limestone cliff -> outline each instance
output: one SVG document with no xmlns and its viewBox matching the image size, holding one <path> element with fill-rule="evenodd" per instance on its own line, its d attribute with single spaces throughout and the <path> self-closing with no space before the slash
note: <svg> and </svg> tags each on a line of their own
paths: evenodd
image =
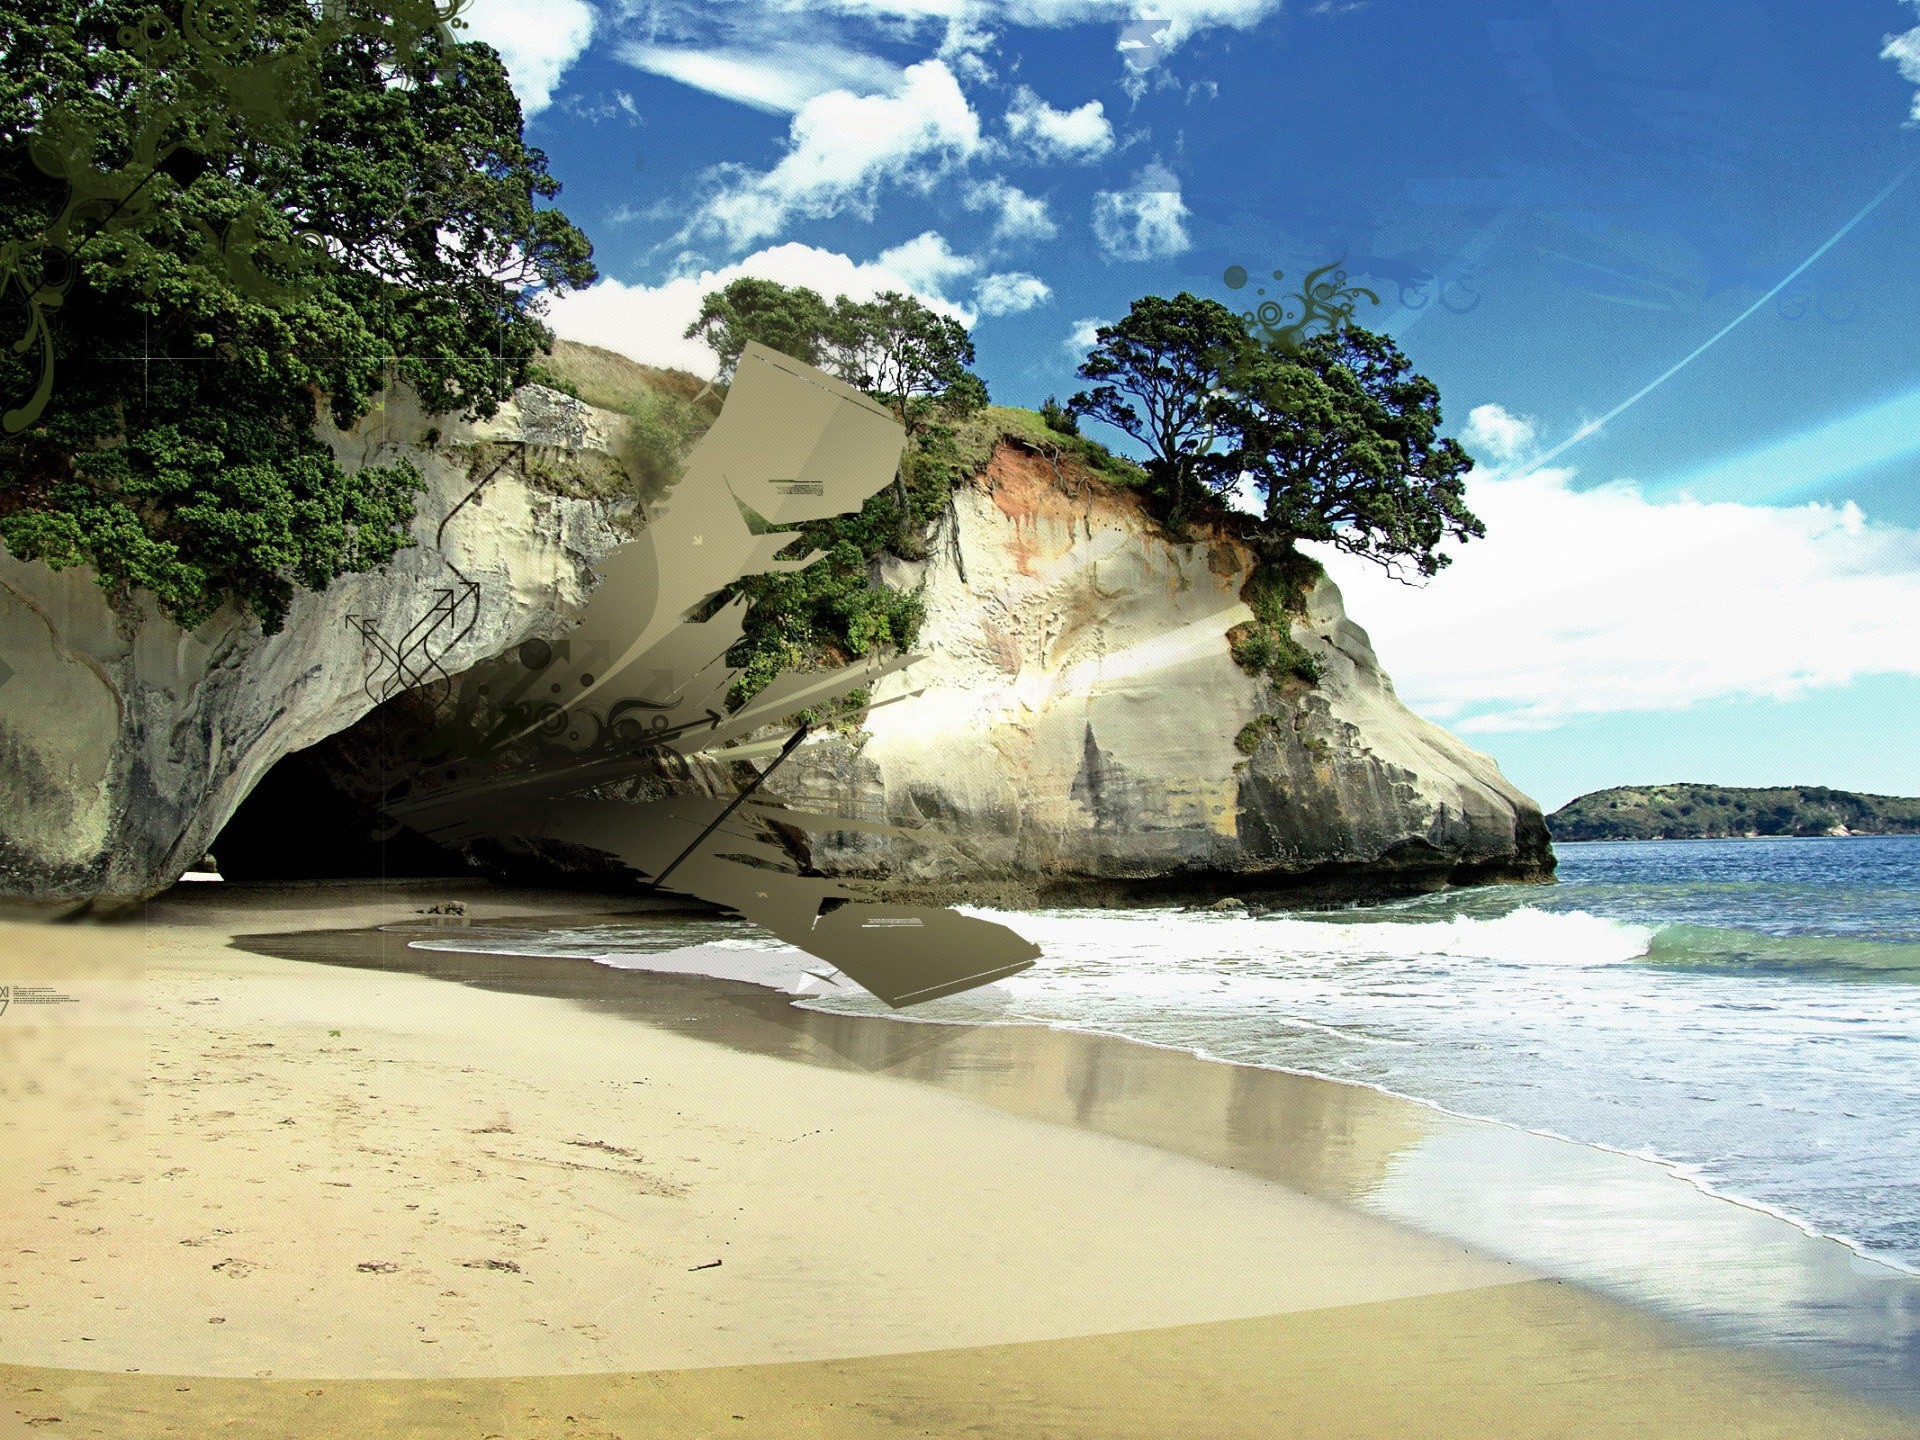
<svg viewBox="0 0 1920 1440">
<path fill-rule="evenodd" d="M 162 890 L 195 864 L 243 797 L 278 760 L 352 725 L 405 683 L 457 672 L 529 639 L 558 635 L 585 599 L 593 561 L 619 539 L 620 510 L 594 497 L 606 487 L 619 419 L 542 387 L 526 387 L 487 423 L 423 417 L 404 387 L 350 433 L 322 422 L 318 431 L 349 469 L 405 454 L 427 478 L 413 530 L 416 542 L 381 573 L 342 577 L 321 593 L 300 592 L 280 634 L 264 636 L 257 622 L 228 610 L 190 634 L 157 615 L 150 600 L 117 612 L 86 570 L 53 571 L 0 553 L 0 752 L 0 899 L 55 909 L 115 909 Z"/>
<path fill-rule="evenodd" d="M 1236 894 L 1299 901 L 1551 874 L 1551 852 L 1538 808 L 1504 781 L 1492 761 L 1404 709 L 1330 582 L 1314 587 L 1292 635 L 1322 661 L 1320 682 L 1254 678 L 1233 663 L 1226 632 L 1252 615 L 1239 597 L 1254 559 L 1224 528 L 1179 543 L 1163 535 L 1131 494 L 1003 441 L 980 477 L 956 489 L 921 562 L 892 564 L 883 579 L 925 589 L 924 661 L 879 683 L 860 733 L 816 735 L 767 784 L 792 809 L 920 828 L 917 836 L 779 827 L 800 861 L 825 874 L 879 878 L 902 899 L 1099 902 Z M 278 761 L 301 750 L 308 777 L 364 764 L 380 706 L 415 703 L 403 690 L 567 630 L 594 582 L 593 564 L 638 522 L 616 455 L 623 447 L 619 417 L 532 385 L 488 423 L 422 417 L 403 390 L 351 433 L 320 431 L 348 467 L 404 454 L 427 475 L 411 547 L 380 574 L 344 577 L 320 594 L 301 594 L 279 635 L 230 613 L 187 635 L 147 608 L 118 613 L 86 574 L 0 558 L 0 806 L 0 898 L 48 907 L 114 909 L 160 891 L 198 861 L 236 808 Z M 751 766 L 698 760 L 685 775 L 633 782 L 719 793 L 752 777 Z M 313 810 L 252 816 L 248 845 L 257 850 Z M 578 867 L 582 858 L 520 853 L 520 877 Z"/>
<path fill-rule="evenodd" d="M 1330 580 L 1314 586 L 1292 636 L 1322 663 L 1322 679 L 1274 682 L 1245 673 L 1230 656 L 1227 631 L 1254 617 L 1239 597 L 1255 561 L 1245 545 L 1221 528 L 1179 544 L 1163 536 L 1130 492 L 1076 480 L 1030 450 L 1003 442 L 980 479 L 957 489 L 921 563 L 894 566 L 887 579 L 924 586 L 927 620 L 917 648 L 930 658 L 876 686 L 862 732 L 807 743 L 766 787 L 798 809 L 926 828 L 924 841 L 854 830 L 813 836 L 810 862 L 828 874 L 884 877 L 921 898 L 1082 901 L 1231 894 L 1295 901 L 1366 896 L 1454 883 L 1547 878 L 1553 864 L 1539 807 L 1504 780 L 1493 761 L 1404 708 Z"/>
</svg>

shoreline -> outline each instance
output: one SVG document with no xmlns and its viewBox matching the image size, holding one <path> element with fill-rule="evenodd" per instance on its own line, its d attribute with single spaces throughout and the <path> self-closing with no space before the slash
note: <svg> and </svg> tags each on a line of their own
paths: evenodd
<svg viewBox="0 0 1920 1440">
<path fill-rule="evenodd" d="M 1717 1190 L 1681 1162 L 1459 1110 L 1362 1080 L 1211 1054 L 1202 1048 L 1035 1020 L 941 1020 L 910 1011 L 859 1014 L 806 1007 L 767 979 L 713 977 L 708 981 L 792 1029 L 859 1028 L 866 1022 L 1003 1033 L 982 1039 L 986 1052 L 1011 1047 L 1024 1055 L 1077 1044 L 1124 1053 L 1135 1048 L 1178 1058 L 1145 1083 L 1156 1092 L 1188 1096 L 1218 1068 L 1270 1077 L 1288 1092 L 1278 1102 L 1298 1109 L 1345 1091 L 1355 1112 L 1408 1107 L 1434 1119 L 1423 1144 L 1429 1152 L 1450 1146 L 1471 1152 L 1471 1163 L 1436 1163 L 1430 1154 L 1413 1156 L 1430 1170 L 1426 1186 L 1373 1191 L 1274 1160 L 1270 1153 L 1234 1149 L 1149 1125 L 1104 1122 L 1099 1114 L 1068 1115 L 1031 1095 L 993 1094 L 961 1081 L 984 1071 L 977 1058 L 915 1074 L 915 1079 L 1024 1116 L 1088 1128 L 1256 1174 L 1346 1206 L 1357 1207 L 1574 1283 L 1725 1342 L 1764 1346 L 1785 1332 L 1795 1341 L 1773 1346 L 1813 1370 L 1848 1371 L 1874 1391 L 1920 1409 L 1920 1365 L 1881 1374 L 1874 1327 L 1899 1313 L 1905 1326 L 1892 1339 L 1910 1346 L 1920 1337 L 1920 1290 L 1915 1271 L 1761 1202 Z M 1474 1180 L 1503 1195 L 1538 1192 L 1525 1208 L 1508 1204 L 1495 1224 L 1434 1200 Z M 511 958 L 511 952 L 442 948 L 433 931 L 389 931 L 411 954 L 449 957 L 421 967 L 457 979 L 461 957 Z M 1681 1283 L 1688 1247 L 1723 1258 L 1764 1255 L 1764 1276 L 1696 1274 Z M 1612 1245 L 1644 1261 L 1625 1267 L 1589 1246 L 1556 1244 L 1554 1227 L 1574 1223 L 1612 1227 Z M 362 937 L 247 937 L 269 949 L 292 941 L 288 954 L 369 943 Z M 656 979 L 699 980 L 699 974 L 601 963 L 588 956 L 554 957 L 582 967 L 581 975 L 637 970 Z M 1613 1195 L 1596 1215 L 1551 1194 L 1556 1181 L 1576 1177 L 1586 1191 Z M 911 1061 L 868 1058 L 868 1067 L 892 1074 L 911 1068 Z M 1773 1305 L 1768 1286 L 1793 1294 L 1794 1305 Z M 795 1049 L 788 1057 L 818 1063 L 818 1050 Z M 635 1017 L 659 1023 L 642 1005 Z"/>
<path fill-rule="evenodd" d="M 1449 1432 L 1525 1436 L 1565 1407 L 1561 1435 L 1910 1435 L 1913 1417 L 1851 1398 L 1805 1368 L 1717 1344 L 1511 1259 L 1423 1233 L 1391 1213 L 1409 1197 L 1484 1203 L 1485 1156 L 1444 1154 L 1483 1125 L 1360 1087 L 1043 1026 L 870 1025 L 738 983 L 630 974 L 610 1002 L 607 967 L 571 960 L 483 966 L 505 958 L 408 951 L 465 963 L 464 985 L 388 968 L 381 954 L 329 965 L 232 949 L 234 935 L 325 949 L 314 929 L 412 921 L 426 902 L 458 889 L 471 918 L 604 916 L 605 898 L 468 891 L 430 882 L 395 887 L 215 888 L 151 907 L 145 925 L 9 927 L 0 938 L 15 966 L 31 942 L 56 982 L 82 972 L 81 952 L 141 950 L 139 1023 L 46 1025 L 33 1043 L 99 1049 L 88 1076 L 117 1071 L 130 1106 L 57 1066 L 8 1094 L 9 1199 L 23 1242 L 0 1275 L 0 1426 L 60 1414 L 62 1434 L 333 1434 L 356 1405 L 379 1426 L 419 1435 L 872 1434 L 949 1433 L 1018 1398 L 998 1435 L 1399 1434 L 1450 1414 Z M 829 1429 L 795 1422 L 803 1397 L 837 1408 Z M 243 1330 L 210 1329 L 190 1312 L 206 1296 Z M 547 1239 L 501 1238 L 485 1228 L 507 1214 Z M 563 1310 L 602 1333 L 551 1334 Z M 29 1032 L 0 1027 L 14 1063 Z M 641 1286 L 660 1303 L 636 1328 Z"/>
</svg>

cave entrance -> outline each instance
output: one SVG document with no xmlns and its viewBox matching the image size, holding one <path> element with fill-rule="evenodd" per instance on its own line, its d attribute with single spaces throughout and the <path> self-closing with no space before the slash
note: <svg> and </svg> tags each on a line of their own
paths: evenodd
<svg viewBox="0 0 1920 1440">
<path fill-rule="evenodd" d="M 325 741 L 282 758 L 256 785 L 216 837 L 210 851 L 224 880 L 267 880 L 455 877 L 483 874 L 460 853 L 387 819 L 376 806 L 342 783 L 338 745 Z"/>
</svg>

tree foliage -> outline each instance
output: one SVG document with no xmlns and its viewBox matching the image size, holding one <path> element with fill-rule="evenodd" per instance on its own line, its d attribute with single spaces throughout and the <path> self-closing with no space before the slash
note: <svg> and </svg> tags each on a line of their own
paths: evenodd
<svg viewBox="0 0 1920 1440">
<path fill-rule="evenodd" d="M 1455 440 L 1442 437 L 1438 391 L 1387 338 L 1348 323 L 1295 345 L 1260 341 L 1223 305 L 1183 293 L 1171 300 L 1151 296 L 1135 301 L 1125 319 L 1096 331 L 1096 343 L 1078 372 L 1096 385 L 1074 396 L 1068 410 L 1120 429 L 1146 448 L 1151 489 L 1172 522 L 1179 523 L 1199 499 L 1238 488 L 1250 490 L 1260 506 L 1250 531 L 1269 559 L 1279 561 L 1298 539 L 1328 543 L 1396 572 L 1404 562 L 1428 577 L 1451 562 L 1439 546 L 1484 535 L 1484 527 L 1465 505 L 1463 477 L 1473 462 Z"/>
<path fill-rule="evenodd" d="M 56 380 L 43 412 L 16 433 L 0 434 L 0 540 L 14 554 L 58 566 L 90 564 L 111 593 L 148 589 L 180 624 L 192 627 L 232 600 L 278 630 L 296 587 L 320 589 L 338 575 L 378 567 L 406 542 L 420 476 L 404 461 L 345 472 L 313 431 L 318 398 L 330 399 L 333 424 L 352 427 L 398 379 L 408 382 L 429 412 L 492 416 L 552 341 L 533 295 L 592 283 L 591 245 L 561 212 L 534 204 L 559 192 L 541 152 L 524 145 L 521 114 L 497 52 L 481 44 L 417 45 L 389 21 L 403 0 L 221 0 L 247 23 L 208 38 L 209 26 L 234 19 L 206 0 L 54 0 L 0 0 L 0 335 L 29 335 L 47 314 Z M 0 395 L 10 405 L 33 392 L 40 373 L 34 349 L 0 344 Z M 45 282 L 17 273 L 28 260 L 72 266 L 71 284 L 49 304 Z M 60 234 L 74 179 L 109 197 Z"/>
<path fill-rule="evenodd" d="M 835 309 L 814 290 L 752 277 L 741 277 L 703 298 L 700 311 L 683 336 L 703 340 L 720 359 L 719 379 L 730 380 L 747 343 L 756 342 L 810 365 L 830 367 L 829 350 L 836 332 Z"/>
<path fill-rule="evenodd" d="M 970 369 L 975 351 L 966 329 L 907 294 L 889 291 L 864 302 L 841 296 L 830 303 L 813 290 L 744 277 L 707 296 L 685 335 L 704 339 L 719 357 L 723 377 L 732 375 L 747 342 L 756 342 L 818 367 L 888 405 L 908 432 L 909 444 L 893 486 L 870 498 L 858 513 L 796 526 L 796 551 L 819 550 L 822 556 L 804 570 L 747 577 L 725 592 L 751 598 L 742 638 L 727 658 L 744 671 L 733 692 L 737 702 L 755 693 L 783 669 L 825 658 L 844 660 L 884 647 L 902 649 L 914 643 L 922 613 L 917 595 L 872 582 L 873 567 L 885 554 L 919 559 L 918 534 L 945 505 L 962 462 L 953 428 L 988 405 L 987 387 Z"/>
<path fill-rule="evenodd" d="M 841 298 L 835 306 L 832 364 L 841 378 L 888 404 L 912 436 L 924 430 L 939 411 L 964 414 L 987 403 L 985 386 L 969 369 L 975 358 L 974 346 L 965 328 L 950 318 L 938 314 L 914 297 L 890 290 L 864 303 Z"/>
<path fill-rule="evenodd" d="M 1456 441 L 1438 435 L 1442 420 L 1437 387 L 1417 373 L 1391 339 L 1353 325 L 1312 337 L 1294 349 L 1268 346 L 1249 351 L 1235 375 L 1226 415 L 1234 462 L 1258 495 L 1264 531 L 1285 540 L 1323 541 L 1394 571 L 1404 561 L 1429 578 L 1452 561 L 1439 547 L 1447 538 L 1463 542 L 1486 534 L 1465 503 L 1463 478 L 1473 461 Z"/>
<path fill-rule="evenodd" d="M 1077 372 L 1095 386 L 1070 398 L 1068 413 L 1105 423 L 1130 436 L 1148 451 L 1146 466 L 1152 489 L 1176 522 L 1196 500 L 1218 486 L 1229 473 L 1230 458 L 1214 447 L 1222 419 L 1220 393 L 1250 343 L 1244 323 L 1222 304 L 1183 292 L 1171 299 L 1151 295 L 1135 301 L 1124 319 L 1096 330 L 1096 342 Z"/>
</svg>

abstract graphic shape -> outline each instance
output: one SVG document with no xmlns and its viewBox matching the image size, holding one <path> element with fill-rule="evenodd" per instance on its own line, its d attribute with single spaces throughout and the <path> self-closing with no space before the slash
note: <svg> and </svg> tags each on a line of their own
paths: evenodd
<svg viewBox="0 0 1920 1440">
<path fill-rule="evenodd" d="M 399 638 L 389 642 L 370 622 L 358 616 L 348 616 L 346 623 L 361 631 L 378 660 L 365 679 L 365 690 L 378 704 L 404 691 L 434 684 L 449 685 L 452 679 L 439 662 L 473 631 L 480 615 L 480 586 L 464 577 L 459 587 L 439 590 L 426 615 Z"/>
<path fill-rule="evenodd" d="M 1249 328 L 1263 334 L 1268 342 L 1284 349 L 1296 349 L 1314 334 L 1333 332 L 1352 322 L 1360 296 L 1377 306 L 1380 302 L 1377 292 L 1349 284 L 1343 258 L 1307 274 L 1298 292 L 1262 301 L 1239 315 Z M 1232 265 L 1223 272 L 1223 281 L 1230 289 L 1244 289 L 1250 277 L 1244 266 Z M 1284 270 L 1271 271 L 1274 281 L 1284 280 Z M 1265 287 L 1256 287 L 1256 295 L 1266 295 Z"/>
<path fill-rule="evenodd" d="M 905 431 L 885 407 L 822 372 L 755 343 L 745 348 L 722 412 L 638 538 L 611 551 L 579 623 L 558 642 L 528 641 L 514 653 L 450 680 L 433 698 L 441 718 L 374 800 L 391 820 L 447 844 L 499 837 L 580 845 L 614 857 L 660 886 L 726 906 L 832 965 L 892 1005 L 905 1006 L 981 985 L 1030 967 L 1040 951 L 1007 928 L 933 907 L 876 905 L 870 886 L 800 874 L 792 853 L 768 839 L 769 819 L 804 831 L 861 828 L 851 818 L 791 812 L 754 798 L 759 779 L 728 798 L 684 794 L 644 801 L 607 798 L 600 788 L 655 772 L 659 759 L 771 760 L 760 779 L 806 740 L 806 726 L 770 742 L 747 737 L 913 664 L 911 655 L 834 669 L 784 672 L 731 714 L 725 700 L 740 673 L 724 659 L 743 634 L 744 598 L 704 614 L 716 593 L 743 575 L 804 566 L 819 557 L 780 558 L 794 542 L 791 524 L 847 513 L 892 482 L 905 447 Z M 403 642 L 384 646 L 382 676 L 430 675 L 431 640 L 454 626 L 453 610 L 436 608 Z"/>
</svg>

